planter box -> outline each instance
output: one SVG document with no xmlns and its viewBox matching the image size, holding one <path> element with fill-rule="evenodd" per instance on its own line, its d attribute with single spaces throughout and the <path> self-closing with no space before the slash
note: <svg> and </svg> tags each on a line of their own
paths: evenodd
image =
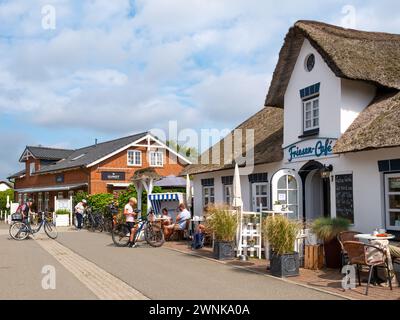
<svg viewBox="0 0 400 320">
<path fill-rule="evenodd" d="M 324 259 L 323 249 L 322 245 L 307 245 L 305 246 L 304 267 L 305 269 L 318 270 L 323 269 Z"/>
<path fill-rule="evenodd" d="M 299 254 L 296 252 L 291 254 L 279 255 L 272 253 L 270 259 L 270 271 L 273 276 L 280 277 L 291 277 L 299 275 Z"/>
<path fill-rule="evenodd" d="M 324 243 L 325 263 L 327 268 L 336 269 L 340 269 L 342 263 L 341 258 L 341 247 L 339 242 L 336 237 L 330 241 Z"/>
<path fill-rule="evenodd" d="M 214 258 L 215 258 L 219 260 L 230 260 L 234 259 L 235 256 L 234 251 L 234 243 L 232 242 L 215 241 L 213 251 Z"/>
<path fill-rule="evenodd" d="M 62 227 L 69 226 L 70 224 L 69 219 L 69 215 L 65 214 L 66 215 L 57 215 L 56 218 L 56 226 L 58 227 Z"/>
</svg>

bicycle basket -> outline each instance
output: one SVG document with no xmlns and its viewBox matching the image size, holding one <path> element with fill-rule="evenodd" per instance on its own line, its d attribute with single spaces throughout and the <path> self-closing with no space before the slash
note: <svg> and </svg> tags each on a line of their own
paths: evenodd
<svg viewBox="0 0 400 320">
<path fill-rule="evenodd" d="M 20 213 L 15 213 L 11 215 L 11 220 L 14 221 L 22 221 L 22 214 Z"/>
</svg>

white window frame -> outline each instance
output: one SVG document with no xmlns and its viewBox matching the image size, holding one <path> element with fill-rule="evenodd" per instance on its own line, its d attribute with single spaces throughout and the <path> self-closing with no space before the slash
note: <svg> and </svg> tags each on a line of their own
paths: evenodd
<svg viewBox="0 0 400 320">
<path fill-rule="evenodd" d="M 44 202 L 45 208 L 44 208 L 45 210 L 49 210 L 49 202 L 50 194 L 49 192 L 45 192 L 44 197 Z"/>
<path fill-rule="evenodd" d="M 386 228 L 390 230 L 400 231 L 400 226 L 395 226 L 390 225 L 390 212 L 399 212 L 400 214 L 400 209 L 392 209 L 388 206 L 390 206 L 389 197 L 391 195 L 400 195 L 400 192 L 390 192 L 389 189 L 389 179 L 392 178 L 400 178 L 400 173 L 394 173 L 392 174 L 385 174 L 385 208 L 386 224 Z"/>
<path fill-rule="evenodd" d="M 41 212 L 43 211 L 43 196 L 42 192 L 39 192 L 38 195 L 38 211 Z"/>
<path fill-rule="evenodd" d="M 164 165 L 164 153 L 161 151 L 150 151 L 149 154 L 149 159 L 150 167 L 163 167 Z M 155 160 L 155 162 L 152 161 Z M 154 155 L 154 160 L 153 158 Z"/>
<path fill-rule="evenodd" d="M 128 150 L 127 153 L 127 165 L 130 166 L 142 166 L 142 152 L 139 150 Z M 139 153 L 139 163 L 136 162 L 137 158 L 136 157 Z M 132 162 L 130 161 L 131 155 L 131 153 L 134 161 Z"/>
<path fill-rule="evenodd" d="M 232 203 L 233 185 L 229 184 L 225 185 L 223 185 L 223 195 L 224 203 L 229 206 L 233 205 L 232 204 Z M 228 195 L 227 191 L 230 190 L 229 195 Z M 215 199 L 215 194 L 214 197 Z"/>
<path fill-rule="evenodd" d="M 257 206 L 257 198 L 266 198 L 267 200 L 267 207 L 263 208 L 263 210 L 267 210 L 270 205 L 269 183 L 267 182 L 256 182 L 251 184 L 252 192 L 252 211 L 255 212 L 260 212 L 260 208 L 258 207 Z M 257 186 L 266 186 L 267 190 L 267 195 L 258 195 L 256 194 L 256 190 Z"/>
<path fill-rule="evenodd" d="M 214 204 L 215 202 L 215 187 L 213 186 L 203 186 L 202 199 L 203 207 L 204 207 L 209 204 Z M 213 190 L 213 196 L 211 196 L 211 190 Z M 206 190 L 208 190 L 208 194 L 206 197 Z M 208 198 L 208 202 L 206 205 L 206 198 Z"/>
<path fill-rule="evenodd" d="M 321 97 L 317 96 L 312 98 L 306 99 L 302 101 L 303 111 L 303 132 L 305 132 L 317 129 L 321 128 L 320 127 L 320 98 Z M 318 107 L 314 109 L 314 102 L 318 100 Z M 312 118 L 308 119 L 307 120 L 307 112 L 310 112 Z M 306 111 L 307 104 L 310 104 L 311 109 L 309 110 L 311 111 Z M 307 121 L 311 121 L 311 126 L 307 127 Z M 314 117 L 314 111 L 317 110 L 318 115 Z M 314 125 L 314 120 L 318 120 L 318 125 Z"/>
<path fill-rule="evenodd" d="M 31 175 L 35 173 L 35 162 L 30 162 L 29 165 L 29 174 Z"/>
</svg>

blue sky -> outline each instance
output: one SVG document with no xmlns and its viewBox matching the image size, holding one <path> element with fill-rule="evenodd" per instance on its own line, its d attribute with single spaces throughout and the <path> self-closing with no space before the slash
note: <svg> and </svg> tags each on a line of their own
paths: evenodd
<svg viewBox="0 0 400 320">
<path fill-rule="evenodd" d="M 262 107 L 269 84 L 285 34 L 297 19 L 310 19 L 346 26 L 350 22 L 358 29 L 398 33 L 400 29 L 400 5 L 398 1 L 325 1 L 207 0 L 122 0 L 76 1 L 54 0 L 36 1 L 15 0 L 0 2 L 0 179 L 19 169 L 18 159 L 26 144 L 73 148 L 93 143 L 96 137 L 100 141 L 154 128 L 166 129 L 169 120 L 177 120 L 179 128 L 232 128 Z M 53 5 L 56 15 L 56 29 L 42 28 L 43 5 Z"/>
</svg>

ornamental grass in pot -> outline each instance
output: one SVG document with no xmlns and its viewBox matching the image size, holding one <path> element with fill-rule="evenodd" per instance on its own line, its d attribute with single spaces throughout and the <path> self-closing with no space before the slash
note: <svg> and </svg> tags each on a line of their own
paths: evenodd
<svg viewBox="0 0 400 320">
<path fill-rule="evenodd" d="M 207 225 L 208 227 L 214 235 L 214 247 L 213 249 L 214 257 L 219 260 L 227 260 L 234 259 L 234 247 L 237 230 L 238 223 L 237 218 L 237 213 L 225 207 L 215 206 L 209 211 L 209 215 L 207 221 Z"/>
<path fill-rule="evenodd" d="M 349 229 L 350 221 L 346 219 L 342 218 L 332 218 L 322 217 L 315 220 L 312 224 L 312 232 L 316 235 L 318 239 L 322 241 L 324 245 L 325 259 L 325 263 L 327 268 L 338 269 L 341 267 L 341 249 L 340 244 L 337 238 L 338 234 Z"/>
<path fill-rule="evenodd" d="M 263 228 L 264 234 L 268 241 L 271 247 L 270 266 L 270 271 L 273 276 L 282 277 L 299 276 L 299 254 L 294 249 L 296 239 L 302 227 L 301 222 L 289 219 L 284 216 L 278 215 L 276 216 L 269 216 L 264 221 Z"/>
</svg>

